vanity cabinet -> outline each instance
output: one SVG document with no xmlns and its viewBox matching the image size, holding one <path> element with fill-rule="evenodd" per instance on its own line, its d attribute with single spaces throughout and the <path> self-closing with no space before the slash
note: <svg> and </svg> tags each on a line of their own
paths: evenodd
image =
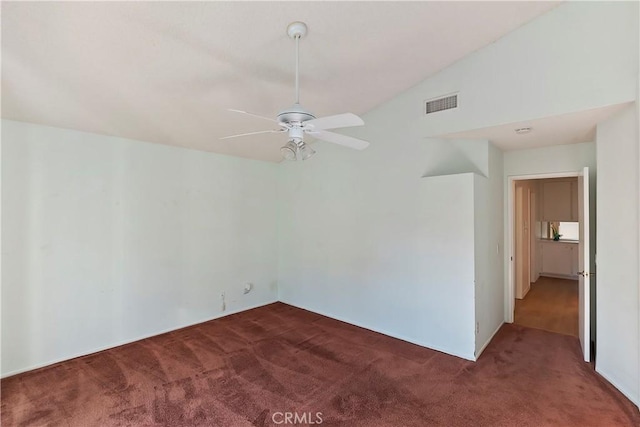
<svg viewBox="0 0 640 427">
<path fill-rule="evenodd" d="M 578 269 L 578 244 L 571 242 L 561 242 L 549 240 L 542 240 L 541 245 L 542 258 L 541 275 L 547 274 L 552 276 L 556 276 L 576 278 Z"/>
</svg>

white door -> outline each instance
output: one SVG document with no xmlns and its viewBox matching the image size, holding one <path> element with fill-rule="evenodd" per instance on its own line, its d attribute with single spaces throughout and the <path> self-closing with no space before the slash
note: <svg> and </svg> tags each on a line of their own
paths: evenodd
<svg viewBox="0 0 640 427">
<path fill-rule="evenodd" d="M 579 337 L 585 361 L 590 361 L 590 263 L 589 236 L 589 170 L 586 166 L 583 170 L 582 175 L 578 177 L 578 198 L 579 242 L 578 246 L 579 254 L 578 262 L 579 294 Z"/>
</svg>

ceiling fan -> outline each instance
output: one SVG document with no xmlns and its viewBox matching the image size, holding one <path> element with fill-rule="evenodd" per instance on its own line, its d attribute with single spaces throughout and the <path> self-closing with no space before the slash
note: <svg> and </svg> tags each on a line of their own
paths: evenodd
<svg viewBox="0 0 640 427">
<path fill-rule="evenodd" d="M 295 42 L 295 103 L 290 107 L 280 112 L 275 119 L 244 111 L 232 109 L 230 111 L 275 122 L 281 128 L 273 130 L 268 130 L 245 133 L 221 138 L 225 139 L 269 133 L 287 133 L 289 140 L 280 150 L 285 160 L 306 160 L 314 155 L 316 151 L 304 143 L 304 135 L 306 134 L 318 139 L 355 149 L 362 150 L 368 146 L 369 142 L 359 139 L 328 131 L 326 130 L 364 125 L 364 120 L 352 113 L 348 113 L 318 118 L 301 106 L 299 102 L 299 40 L 307 34 L 307 25 L 302 22 L 293 22 L 287 26 L 287 33 Z"/>
</svg>

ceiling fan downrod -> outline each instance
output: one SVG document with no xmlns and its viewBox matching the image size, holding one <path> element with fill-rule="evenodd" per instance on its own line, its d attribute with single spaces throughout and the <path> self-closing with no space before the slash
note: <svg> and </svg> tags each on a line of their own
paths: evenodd
<svg viewBox="0 0 640 427">
<path fill-rule="evenodd" d="M 287 29 L 287 33 L 290 38 L 294 39 L 295 43 L 295 103 L 299 105 L 299 40 L 306 35 L 308 31 L 308 26 L 303 22 L 297 21 L 288 25 Z"/>
</svg>

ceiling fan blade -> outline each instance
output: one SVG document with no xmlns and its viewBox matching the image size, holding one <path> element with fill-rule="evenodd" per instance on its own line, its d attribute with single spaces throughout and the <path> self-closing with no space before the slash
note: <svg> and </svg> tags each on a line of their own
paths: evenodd
<svg viewBox="0 0 640 427">
<path fill-rule="evenodd" d="M 314 131 L 321 130 L 341 128 L 347 127 L 360 126 L 364 125 L 364 121 L 358 116 L 352 113 L 346 113 L 342 114 L 318 118 L 304 122 L 304 127 L 310 131 Z"/>
<path fill-rule="evenodd" d="M 359 150 L 363 150 L 370 145 L 369 142 L 348 136 L 332 132 L 322 131 L 314 131 L 312 132 L 306 132 L 311 136 L 318 139 L 337 144 L 347 147 Z"/>
<path fill-rule="evenodd" d="M 281 129 L 279 130 L 269 130 L 252 132 L 234 135 L 224 137 L 220 138 L 221 140 L 239 137 L 254 135 L 260 134 L 273 133 L 279 133 L 284 132 L 287 130 L 285 129 Z"/>
<path fill-rule="evenodd" d="M 228 109 L 228 111 L 239 113 L 251 116 L 272 122 L 276 122 L 277 123 L 278 122 L 274 119 L 266 117 L 256 114 L 249 112 L 244 111 L 235 109 Z"/>
</svg>

